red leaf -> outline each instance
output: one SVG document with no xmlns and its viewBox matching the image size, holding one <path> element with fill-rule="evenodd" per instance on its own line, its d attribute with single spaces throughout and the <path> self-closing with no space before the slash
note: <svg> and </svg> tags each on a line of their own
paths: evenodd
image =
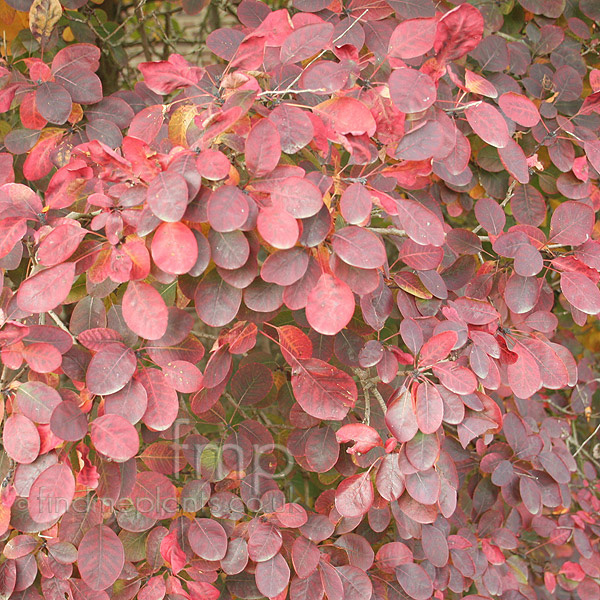
<svg viewBox="0 0 600 600">
<path fill-rule="evenodd" d="M 87 531 L 79 545 L 77 566 L 84 582 L 93 590 L 104 590 L 113 584 L 119 576 L 124 565 L 125 555 L 122 542 L 116 534 L 108 527 L 104 525 L 97 525 Z"/>
<path fill-rule="evenodd" d="M 308 180 L 304 178 L 292 176 L 284 179 L 281 186 L 273 192 L 272 197 L 275 206 L 281 204 L 290 215 L 297 218 L 307 218 L 316 215 L 323 206 L 323 195 L 317 186 Z"/>
<path fill-rule="evenodd" d="M 416 201 L 410 200 L 396 200 L 396 206 L 398 215 L 403 227 L 406 231 L 407 235 L 416 243 L 422 245 L 442 246 L 445 242 L 445 235 L 444 230 L 439 218 L 430 210 Z"/>
<path fill-rule="evenodd" d="M 503 210 L 496 201 L 490 198 L 483 198 L 478 200 L 475 206 L 475 215 L 482 226 L 492 235 L 498 235 L 504 228 L 506 220 L 505 214 Z"/>
<path fill-rule="evenodd" d="M 61 84 L 53 82 L 45 82 L 38 86 L 35 92 L 35 107 L 41 116 L 50 123 L 62 125 L 67 121 L 72 109 L 72 100 L 70 95 Z"/>
<path fill-rule="evenodd" d="M 94 356 L 88 366 L 86 376 L 86 385 L 89 391 L 93 394 L 103 395 L 112 394 L 122 389 L 130 380 L 136 370 L 137 360 L 133 351 L 129 348 L 117 342 L 104 345 Z"/>
<path fill-rule="evenodd" d="M 232 321 L 237 314 L 241 304 L 242 296 L 242 291 L 225 282 L 215 271 L 210 271 L 198 285 L 195 291 L 194 298 L 196 311 L 200 319 L 205 323 L 211 327 L 221 327 Z"/>
<path fill-rule="evenodd" d="M 174 422 L 177 416 L 179 409 L 179 403 L 177 393 L 168 383 L 162 372 L 157 369 L 149 368 L 144 368 L 136 375 L 136 379 L 141 383 L 145 390 L 147 395 L 147 409 L 143 416 L 143 422 L 150 428 L 156 431 L 163 431 L 169 428 Z"/>
<path fill-rule="evenodd" d="M 166 364 L 162 368 L 166 381 L 170 385 L 176 390 L 183 393 L 191 393 L 197 391 L 202 388 L 203 378 L 202 372 L 193 364 L 184 360 L 175 360 Z"/>
<path fill-rule="evenodd" d="M 356 402 L 358 393 L 355 382 L 348 374 L 321 360 L 311 358 L 298 361 L 298 365 L 292 376 L 292 387 L 296 399 L 302 408 L 309 414 L 319 419 L 336 420 L 343 419 Z"/>
<path fill-rule="evenodd" d="M 17 535 L 17 536 L 8 541 L 2 553 L 9 559 L 16 559 L 31 553 L 37 548 L 38 543 L 36 539 L 29 535 Z"/>
<path fill-rule="evenodd" d="M 546 216 L 546 204 L 545 200 L 539 191 L 531 185 L 523 185 L 517 187 L 510 202 L 511 209 L 516 220 L 520 223 L 535 226 L 539 226 L 544 220 Z"/>
<path fill-rule="evenodd" d="M 521 184 L 527 184 L 529 181 L 529 168 L 526 155 L 520 145 L 511 138 L 504 147 L 498 149 L 498 152 L 503 165 L 504 165 L 509 173 Z"/>
<path fill-rule="evenodd" d="M 365 186 L 357 182 L 350 185 L 343 193 L 340 199 L 340 211 L 345 220 L 349 223 L 358 225 L 361 224 L 370 217 L 372 207 L 372 203 L 370 195 Z"/>
<path fill-rule="evenodd" d="M 208 582 L 187 581 L 186 583 L 192 600 L 218 600 L 221 595 L 221 591 Z"/>
<path fill-rule="evenodd" d="M 328 45 L 333 33 L 334 28 L 332 23 L 318 23 L 310 24 L 300 27 L 287 36 L 281 48 L 280 59 L 282 63 L 292 63 L 302 61 L 316 54 Z"/>
<path fill-rule="evenodd" d="M 594 315 L 600 312 L 600 291 L 597 285 L 584 275 L 577 272 L 566 271 L 561 274 L 560 285 L 562 291 L 568 301 L 576 308 L 584 313 Z"/>
<path fill-rule="evenodd" d="M 107 414 L 94 420 L 91 425 L 91 439 L 97 451 L 109 458 L 117 462 L 124 462 L 135 456 L 139 449 L 139 441 L 138 434 L 134 426 L 127 420 L 123 417 L 115 414 Z"/>
<path fill-rule="evenodd" d="M 260 210 L 257 220 L 257 230 L 267 243 L 278 249 L 285 249 L 292 248 L 298 240 L 300 232 L 297 220 L 286 210 L 282 208 L 275 207 Z"/>
<path fill-rule="evenodd" d="M 376 559 L 377 563 L 383 571 L 390 573 L 394 573 L 396 567 L 403 564 L 413 563 L 413 553 L 403 542 L 389 542 L 380 547 L 376 555 Z"/>
<path fill-rule="evenodd" d="M 457 343 L 458 339 L 458 335 L 454 330 L 449 330 L 433 336 L 424 344 L 420 351 L 418 364 L 419 368 L 428 367 L 436 363 L 445 359 L 449 354 Z"/>
<path fill-rule="evenodd" d="M 15 246 L 17 242 L 23 238 L 27 231 L 27 223 L 26 219 L 19 217 L 11 217 L 0 220 L 0 258 L 3 258 L 11 252 Z"/>
<path fill-rule="evenodd" d="M 261 277 L 264 281 L 277 284 L 283 286 L 287 286 L 291 285 L 302 278 L 306 272 L 309 262 L 309 256 L 305 250 L 301 248 L 292 248 L 290 249 L 277 251 L 267 257 L 264 262 L 261 269 Z"/>
<path fill-rule="evenodd" d="M 411 68 L 400 68 L 393 71 L 389 78 L 388 84 L 392 101 L 399 110 L 405 113 L 414 113 L 421 112 L 433 105 L 437 98 L 437 91 L 433 80 L 426 74 Z"/>
<path fill-rule="evenodd" d="M 220 232 L 229 232 L 241 228 L 249 217 L 249 206 L 245 196 L 236 186 L 224 185 L 219 188 L 212 193 L 209 198 L 207 208 L 208 221 L 213 229 Z"/>
<path fill-rule="evenodd" d="M 438 378 L 444 387 L 453 392 L 460 395 L 464 395 L 472 393 L 477 389 L 477 379 L 471 370 L 452 362 L 442 362 L 433 365 L 433 369 L 434 373 Z"/>
<path fill-rule="evenodd" d="M 335 495 L 335 505 L 338 512 L 345 517 L 360 517 L 366 513 L 372 506 L 374 499 L 374 495 L 373 486 L 370 477 L 369 472 L 364 472 L 344 479 L 337 487 Z"/>
<path fill-rule="evenodd" d="M 571 561 L 567 561 L 562 564 L 560 571 L 560 574 L 563 574 L 567 579 L 580 582 L 584 580 L 586 576 L 586 574 L 580 565 Z"/>
<path fill-rule="evenodd" d="M 433 596 L 433 585 L 429 574 L 418 564 L 412 562 L 397 566 L 395 571 L 398 581 L 407 595 L 414 600 L 427 600 Z"/>
<path fill-rule="evenodd" d="M 498 93 L 494 85 L 483 77 L 465 68 L 465 88 L 469 91 L 476 94 L 486 96 L 492 98 L 497 98 Z"/>
<path fill-rule="evenodd" d="M 425 19 L 408 19 L 399 24 L 394 30 L 390 39 L 388 49 L 390 57 L 405 59 L 415 58 L 426 54 L 433 46 L 437 27 L 437 23 L 436 19 L 430 18 Z"/>
<path fill-rule="evenodd" d="M 75 480 L 71 468 L 63 463 L 59 463 L 51 466 L 43 471 L 34 481 L 30 490 L 28 507 L 31 518 L 40 523 L 46 523 L 56 520 L 68 510 L 75 493 Z"/>
<path fill-rule="evenodd" d="M 317 284 L 308 295 L 306 310 L 306 317 L 313 330 L 325 335 L 334 335 L 346 327 L 354 315 L 355 304 L 354 295 L 348 285 L 339 279 L 327 273 L 323 273 Z"/>
<path fill-rule="evenodd" d="M 40 437 L 37 429 L 33 422 L 25 416 L 17 413 L 9 416 L 4 425 L 2 436 L 2 442 L 5 450 L 9 457 L 18 463 L 27 464 L 31 463 L 38 457 L 40 450 Z"/>
<path fill-rule="evenodd" d="M 53 266 L 61 263 L 68 259 L 77 249 L 80 243 L 87 233 L 76 221 L 71 223 L 63 223 L 59 225 L 42 240 L 39 246 L 37 254 L 39 263 L 48 266 Z"/>
<path fill-rule="evenodd" d="M 171 518 L 177 511 L 178 507 L 176 497 L 176 489 L 169 479 L 164 475 L 159 473 L 147 471 L 137 473 L 135 484 L 131 493 L 131 499 L 137 511 L 146 516 L 152 519 L 162 519 Z"/>
<path fill-rule="evenodd" d="M 128 327 L 135 333 L 141 337 L 150 340 L 156 340 L 162 337 L 166 332 L 168 323 L 168 312 L 166 304 L 158 291 L 147 283 L 131 281 L 128 285 L 122 300 L 123 317 Z"/>
<path fill-rule="evenodd" d="M 460 317 L 467 323 L 475 325 L 485 325 L 494 321 L 500 318 L 500 314 L 489 302 L 465 297 L 455 299 L 453 303 Z"/>
<path fill-rule="evenodd" d="M 366 229 L 354 226 L 350 226 L 337 230 L 332 237 L 332 246 L 337 255 L 345 262 L 355 267 L 370 269 L 381 267 L 386 261 L 386 253 L 384 244 L 377 235 Z"/>
<path fill-rule="evenodd" d="M 482 14 L 473 6 L 469 4 L 461 4 L 461 5 L 444 14 L 438 23 L 434 45 L 438 60 L 446 62 L 458 59 L 475 48 L 483 38 L 484 20 Z"/>
<path fill-rule="evenodd" d="M 216 520 L 205 518 L 196 518 L 192 523 L 188 532 L 188 537 L 190 545 L 196 555 L 205 560 L 214 561 L 224 559 L 227 548 L 227 534 L 221 525 Z"/>
<path fill-rule="evenodd" d="M 260 522 L 255 524 L 250 534 L 248 542 L 248 551 L 250 559 L 256 562 L 260 562 L 265 561 L 273 557 L 281 549 L 283 540 L 282 535 L 278 527 L 271 523 L 267 522 Z"/>
<path fill-rule="evenodd" d="M 252 127 L 246 141 L 245 150 L 247 167 L 250 173 L 255 177 L 263 177 L 275 169 L 281 156 L 281 146 L 280 137 L 276 127 L 269 119 L 261 119 Z"/>
<path fill-rule="evenodd" d="M 594 223 L 594 212 L 592 208 L 586 204 L 575 201 L 565 201 L 556 208 L 552 215 L 549 239 L 549 243 L 555 243 L 574 246 L 579 245 L 590 239 Z"/>
<path fill-rule="evenodd" d="M 188 562 L 187 557 L 179 545 L 177 538 L 177 531 L 174 529 L 161 540 L 160 547 L 160 551 L 161 555 L 165 561 L 171 568 L 174 574 L 177 574 Z"/>
<path fill-rule="evenodd" d="M 88 432 L 88 422 L 86 416 L 75 402 L 69 401 L 64 401 L 57 405 L 52 414 L 50 421 L 50 428 L 53 434 L 65 441 L 77 441 L 83 438 Z"/>
<path fill-rule="evenodd" d="M 431 468 L 425 471 L 418 471 L 407 475 L 405 481 L 406 489 L 409 495 L 417 502 L 427 506 L 435 504 L 439 498 L 441 489 L 440 476 L 435 469 Z"/>
<path fill-rule="evenodd" d="M 418 432 L 405 446 L 406 457 L 413 466 L 420 471 L 425 471 L 431 468 L 437 460 L 440 449 L 439 441 L 436 435 L 427 435 L 421 432 Z"/>
<path fill-rule="evenodd" d="M 184 224 L 179 223 L 162 223 L 157 229 L 152 240 L 151 249 L 153 261 L 160 269 L 167 273 L 174 274 L 184 274 L 191 270 L 194 266 L 198 257 L 198 245 L 195 237 L 191 230 Z"/>
<path fill-rule="evenodd" d="M 418 426 L 410 390 L 401 388 L 393 397 L 390 401 L 385 417 L 386 424 L 389 430 L 396 439 L 400 442 L 406 442 L 413 438 L 418 430 Z"/>
<path fill-rule="evenodd" d="M 435 386 L 426 382 L 419 384 L 416 394 L 416 417 L 419 428 L 424 434 L 431 434 L 436 432 L 441 426 L 444 412 L 443 402 L 440 394 Z"/>
<path fill-rule="evenodd" d="M 175 172 L 171 172 L 167 171 L 159 174 L 151 181 L 147 191 L 147 202 L 154 215 L 163 221 L 172 222 L 176 222 L 181 220 L 185 212 L 188 201 L 188 188 L 185 180 L 183 176 Z"/>
<path fill-rule="evenodd" d="M 513 350 L 517 353 L 518 359 L 513 363 L 508 365 L 507 370 L 508 378 L 508 382 L 514 394 L 519 398 L 526 399 L 532 396 L 541 386 L 541 378 L 538 365 L 534 358 L 528 350 L 521 345 L 516 345 Z"/>
<path fill-rule="evenodd" d="M 292 562 L 295 570 L 299 577 L 305 578 L 315 571 L 319 563 L 320 555 L 319 549 L 313 542 L 302 536 L 298 536 L 293 543 L 291 553 Z"/>
<path fill-rule="evenodd" d="M 377 471 L 376 480 L 376 487 L 381 497 L 389 501 L 395 501 L 401 496 L 405 488 L 405 483 L 404 476 L 400 468 L 399 461 L 399 456 L 396 452 L 384 456 Z M 389 438 L 391 441 L 395 438 Z"/>
<path fill-rule="evenodd" d="M 540 121 L 540 115 L 537 107 L 530 99 L 523 95 L 513 92 L 508 92 L 501 95 L 498 100 L 498 103 L 505 115 L 520 125 L 527 127 L 534 127 Z"/>
<path fill-rule="evenodd" d="M 178 54 L 173 54 L 165 61 L 144 62 L 137 65 L 144 78 L 144 83 L 155 93 L 164 95 L 170 93 L 179 88 L 196 84 L 201 78 L 204 72 L 202 68 L 192 65 L 184 58 Z"/>
<path fill-rule="evenodd" d="M 53 345 L 41 342 L 37 342 L 28 345 L 22 350 L 22 355 L 33 372 L 41 373 L 50 373 L 55 371 L 61 366 L 62 360 L 61 352 Z"/>
<path fill-rule="evenodd" d="M 353 442 L 353 445 L 346 451 L 350 454 L 363 454 L 375 447 L 382 445 L 382 441 L 378 432 L 373 428 L 365 424 L 358 423 L 354 424 L 348 424 L 341 427 L 336 433 L 336 438 L 339 443 L 344 443 Z"/>
<path fill-rule="evenodd" d="M 128 138 L 135 138 L 148 144 L 152 143 L 160 131 L 165 119 L 165 112 L 162 105 L 153 105 L 145 108 L 138 112 L 132 120 L 128 132 Z M 153 202 L 159 211 L 167 211 L 168 207 L 165 206 L 164 193 L 157 189 L 156 193 L 158 197 L 153 199 Z M 179 213 L 180 207 L 176 206 L 174 210 L 175 214 Z M 181 192 L 182 188 L 179 181 L 177 191 Z M 172 219 L 162 219 L 166 221 Z"/>
<path fill-rule="evenodd" d="M 290 574 L 290 570 L 286 561 L 279 552 L 275 556 L 265 561 L 259 562 L 256 566 L 255 576 L 257 587 L 261 593 L 270 598 L 274 598 L 283 592 L 286 588 L 289 582 Z"/>
<path fill-rule="evenodd" d="M 71 289 L 75 275 L 75 263 L 64 263 L 38 272 L 24 281 L 20 286 L 17 295 L 17 302 L 21 310 L 32 313 L 42 313 L 54 309 L 66 299 Z"/>
<path fill-rule="evenodd" d="M 29 381 L 20 385 L 17 389 L 15 398 L 20 411 L 27 417 L 35 422 L 45 424 L 49 423 L 52 412 L 62 401 L 58 392 L 54 389 L 42 382 L 38 381 Z"/>
<path fill-rule="evenodd" d="M 299 108 L 285 104 L 277 107 L 271 112 L 268 118 L 274 123 L 279 133 L 282 151 L 288 154 L 294 154 L 307 145 L 312 141 L 314 134 L 314 128 L 311 121 L 306 112 Z"/>
<path fill-rule="evenodd" d="M 510 137 L 508 127 L 504 118 L 500 112 L 490 104 L 483 101 L 476 105 L 468 107 L 465 111 L 465 115 L 469 124 L 477 135 L 485 142 L 497 148 L 502 148 L 509 143 Z"/>
<path fill-rule="evenodd" d="M 295 359 L 308 359 L 312 357 L 313 349 L 312 343 L 309 337 L 297 327 L 290 325 L 284 325 L 277 329 L 280 342 L 282 346 L 282 352 L 285 359 L 289 364 L 293 365 L 297 364 Z"/>
<path fill-rule="evenodd" d="M 348 96 L 340 96 L 326 101 L 318 105 L 313 109 L 315 113 L 322 117 L 327 124 L 337 133 L 344 135 L 352 134 L 358 136 L 366 133 L 369 137 L 374 134 L 376 130 L 376 123 L 374 117 L 365 105 L 361 102 Z"/>
</svg>

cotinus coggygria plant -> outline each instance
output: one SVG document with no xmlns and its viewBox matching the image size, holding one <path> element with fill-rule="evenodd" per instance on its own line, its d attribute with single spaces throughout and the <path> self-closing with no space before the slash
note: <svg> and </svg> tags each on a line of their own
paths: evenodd
<svg viewBox="0 0 600 600">
<path fill-rule="evenodd" d="M 600 3 L 595 0 L 442 0 L 273 0 L 88 3 L 84 0 L 9 0 L 0 4 L 5 39 L 0 72 L 0 412 L 0 600 L 251 600 L 455 600 L 600 600 L 599 438 L 600 190 Z"/>
</svg>

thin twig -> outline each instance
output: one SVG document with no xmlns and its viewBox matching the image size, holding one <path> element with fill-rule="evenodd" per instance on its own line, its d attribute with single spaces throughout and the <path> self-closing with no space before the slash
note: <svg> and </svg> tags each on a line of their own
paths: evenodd
<svg viewBox="0 0 600 600">
<path fill-rule="evenodd" d="M 589 437 L 584 440 L 584 441 L 575 452 L 574 451 L 573 457 L 577 456 L 588 442 L 600 431 L 600 424 L 598 424 L 598 425 Z"/>
<path fill-rule="evenodd" d="M 259 93 L 257 97 L 269 96 L 273 95 L 283 95 L 291 92 L 290 90 L 267 90 Z M 324 92 L 328 91 L 324 88 L 317 88 L 313 89 L 294 90 L 294 93 L 298 94 L 303 93 L 311 93 Z"/>
<path fill-rule="evenodd" d="M 513 195 L 515 188 L 517 184 L 517 180 L 513 180 L 509 186 L 506 193 L 505 197 L 500 205 L 503 208 L 509 202 Z M 484 227 L 480 224 L 472 230 L 475 234 Z"/>
<path fill-rule="evenodd" d="M 53 310 L 49 310 L 48 313 L 59 328 L 67 333 L 74 341 L 77 339 L 76 336 L 71 333 L 67 327 L 60 318 Z"/>
<path fill-rule="evenodd" d="M 150 46 L 147 34 L 145 27 L 145 17 L 143 13 L 142 6 L 138 5 L 135 9 L 135 14 L 139 21 L 139 30 L 142 42 L 142 44 L 146 61 L 152 61 L 152 56 Z"/>
<path fill-rule="evenodd" d="M 405 231 L 400 229 L 389 227 L 391 228 L 368 228 L 370 231 L 384 235 L 393 235 L 401 237 L 406 237 L 407 235 Z"/>
<path fill-rule="evenodd" d="M 280 94 L 291 93 L 299 93 L 292 89 L 293 87 L 300 79 L 304 73 L 311 65 L 322 57 L 329 49 L 324 49 L 312 59 L 309 62 L 287 87 L 287 89 L 279 92 Z M 331 42 L 332 46 L 344 36 L 369 12 L 369 8 L 367 8 L 341 33 Z"/>
<path fill-rule="evenodd" d="M 380 405 L 383 414 L 385 415 L 387 412 L 387 406 L 381 394 L 377 388 L 376 385 L 372 385 L 368 388 L 373 394 L 378 401 Z"/>
<path fill-rule="evenodd" d="M 370 401 L 369 386 L 363 387 L 363 392 L 365 403 L 365 409 L 364 422 L 366 425 L 370 425 L 370 416 L 371 410 Z"/>
</svg>

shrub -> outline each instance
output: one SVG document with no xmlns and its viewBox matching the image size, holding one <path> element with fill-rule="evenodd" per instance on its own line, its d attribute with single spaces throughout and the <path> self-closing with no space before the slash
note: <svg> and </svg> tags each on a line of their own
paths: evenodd
<svg viewBox="0 0 600 600">
<path fill-rule="evenodd" d="M 600 74 L 597 48 L 599 3 L 530 0 L 462 3 L 392 0 L 296 0 L 287 8 L 244 0 L 235 9 L 239 23 L 211 30 L 205 42 L 216 61 L 175 52 L 166 32 L 165 57 L 137 64 L 126 51 L 133 46 L 155 59 L 150 32 L 130 18 L 115 21 L 83 0 L 11 0 L 3 10 L 30 27 L 15 36 L 0 72 L 3 149 L 0 159 L 0 350 L 3 419 L 0 508 L 2 598 L 86 600 L 260 598 L 328 600 L 600 598 L 597 418 L 599 275 Z M 184 0 L 179 35 L 216 7 Z M 149 21 L 151 9 L 181 17 L 178 5 L 136 3 L 135 15 Z"/>
</svg>

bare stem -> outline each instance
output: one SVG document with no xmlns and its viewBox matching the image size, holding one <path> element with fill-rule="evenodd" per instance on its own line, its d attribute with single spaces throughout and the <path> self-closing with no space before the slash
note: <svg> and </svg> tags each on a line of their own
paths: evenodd
<svg viewBox="0 0 600 600">
<path fill-rule="evenodd" d="M 60 318 L 53 310 L 49 310 L 48 313 L 52 319 L 60 329 L 67 333 L 73 340 L 76 340 L 76 336 L 74 336 Z"/>
<path fill-rule="evenodd" d="M 588 442 L 600 431 L 600 424 L 597 425 L 597 426 L 590 436 L 588 436 L 575 452 L 574 451 L 573 457 L 577 456 Z"/>
</svg>

